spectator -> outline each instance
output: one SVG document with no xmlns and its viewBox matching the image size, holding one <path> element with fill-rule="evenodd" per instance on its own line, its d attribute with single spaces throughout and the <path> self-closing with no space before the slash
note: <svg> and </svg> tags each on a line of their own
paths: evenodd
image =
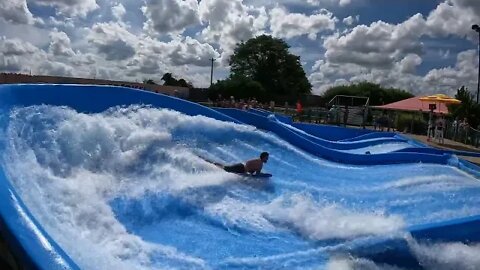
<svg viewBox="0 0 480 270">
<path fill-rule="evenodd" d="M 349 113 L 349 109 L 347 104 L 345 107 L 343 118 L 344 126 L 348 126 L 347 125 Z"/>
<path fill-rule="evenodd" d="M 429 119 L 427 129 L 427 141 L 430 141 L 433 136 L 434 138 L 434 128 L 432 112 L 430 112 L 429 117 Z"/>
<path fill-rule="evenodd" d="M 338 125 L 339 119 L 338 109 L 336 105 L 333 105 L 329 111 L 328 113 L 329 121 L 330 121 Z"/>
<path fill-rule="evenodd" d="M 270 111 L 274 112 L 275 108 L 275 101 L 270 101 L 270 106 L 269 107 Z"/>
<path fill-rule="evenodd" d="M 296 104 L 296 109 L 297 115 L 299 119 L 300 122 L 303 114 L 303 107 L 300 100 L 298 100 Z"/>
<path fill-rule="evenodd" d="M 442 115 L 441 117 L 438 117 L 435 123 L 435 139 L 439 142 L 437 143 L 443 144 L 444 142 L 444 133 L 445 121 Z"/>
<path fill-rule="evenodd" d="M 465 138 L 465 142 L 466 144 L 468 137 L 467 139 L 468 135 L 469 127 L 470 127 L 468 121 L 466 117 L 465 117 L 461 123 L 460 122 L 459 131 L 462 133 L 460 134 L 464 134 Z"/>
</svg>

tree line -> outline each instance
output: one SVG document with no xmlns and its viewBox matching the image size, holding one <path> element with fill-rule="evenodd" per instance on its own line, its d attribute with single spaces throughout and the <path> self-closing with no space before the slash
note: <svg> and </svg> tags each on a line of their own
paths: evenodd
<svg viewBox="0 0 480 270">
<path fill-rule="evenodd" d="M 162 76 L 161 80 L 164 82 L 163 85 L 168 86 L 175 86 L 182 87 L 193 88 L 193 85 L 182 78 L 178 79 L 177 79 L 173 77 L 172 73 L 166 73 Z M 144 84 L 148 84 L 155 85 L 158 83 L 153 80 L 154 79 L 144 79 L 143 82 Z"/>
<path fill-rule="evenodd" d="M 404 90 L 393 88 L 385 88 L 378 84 L 367 82 L 362 82 L 356 84 L 337 86 L 331 88 L 326 91 L 322 96 L 325 102 L 328 102 L 336 96 L 341 95 L 364 97 L 370 97 L 370 106 L 375 106 L 387 104 L 402 100 L 409 98 L 414 97 L 410 92 Z"/>
<path fill-rule="evenodd" d="M 209 88 L 209 97 L 215 100 L 218 96 L 227 97 L 233 96 L 238 99 L 246 99 L 252 97 L 264 102 L 271 100 L 279 102 L 288 101 L 292 103 L 311 93 L 312 87 L 300 62 L 300 57 L 289 52 L 289 46 L 284 40 L 262 35 L 238 44 L 229 60 L 231 72 L 228 78 L 218 81 Z M 332 87 L 323 94 L 319 105 L 324 105 L 337 95 L 361 96 L 370 97 L 370 105 L 381 105 L 413 97 L 411 93 L 400 89 L 390 88 L 385 88 L 377 84 L 364 82 L 356 84 Z"/>
<path fill-rule="evenodd" d="M 226 79 L 218 81 L 210 86 L 207 94 L 210 99 L 215 100 L 220 97 L 225 98 L 235 97 L 237 100 L 242 99 L 256 98 L 259 102 L 267 102 L 272 100 L 281 103 L 287 101 L 291 104 L 312 92 L 312 87 L 301 64 L 300 57 L 291 53 L 288 44 L 283 40 L 266 35 L 262 35 L 237 44 L 229 60 L 230 74 Z M 317 100 L 315 105 L 320 106 L 324 105 L 337 95 L 362 96 L 370 98 L 370 105 L 381 105 L 413 97 L 411 93 L 400 89 L 390 88 L 385 88 L 377 84 L 365 82 L 355 84 L 331 87 Z M 181 78 L 177 79 L 170 73 L 165 73 L 162 77 L 163 85 L 193 88 L 192 84 Z M 150 84 L 157 84 L 151 78 L 143 82 Z"/>
<path fill-rule="evenodd" d="M 474 95 L 464 86 L 462 87 L 458 89 L 455 98 L 461 101 L 463 103 L 456 105 L 449 105 L 448 108 L 452 118 L 461 121 L 466 118 L 470 126 L 476 129 L 480 126 L 480 105 L 476 103 Z"/>
<path fill-rule="evenodd" d="M 238 44 L 229 60 L 230 70 L 231 72 L 228 78 L 221 80 L 214 84 L 209 89 L 209 95 L 211 99 L 216 99 L 220 96 L 227 97 L 233 96 L 237 99 L 246 99 L 255 97 L 257 100 L 265 102 L 271 100 L 281 101 L 282 100 L 289 100 L 293 101 L 303 95 L 310 94 L 312 86 L 308 80 L 300 62 L 300 57 L 289 52 L 289 45 L 283 40 L 266 35 L 262 35 Z"/>
</svg>

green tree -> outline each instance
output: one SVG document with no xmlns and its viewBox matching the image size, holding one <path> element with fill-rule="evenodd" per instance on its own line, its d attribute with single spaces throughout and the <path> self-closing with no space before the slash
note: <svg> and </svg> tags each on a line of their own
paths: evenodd
<svg viewBox="0 0 480 270">
<path fill-rule="evenodd" d="M 177 82 L 175 78 L 173 78 L 172 73 L 166 73 L 162 76 L 161 80 L 165 81 L 164 82 L 164 85 L 169 86 L 176 86 L 176 82 Z"/>
<path fill-rule="evenodd" d="M 377 84 L 372 83 L 368 82 L 364 82 L 356 84 L 339 86 L 333 87 L 327 90 L 322 96 L 327 103 L 336 96 L 341 95 L 355 96 L 368 97 L 370 98 L 370 105 L 376 106 L 377 105 L 382 105 L 402 100 L 413 97 L 411 93 L 403 90 L 392 88 L 384 88 Z"/>
<path fill-rule="evenodd" d="M 155 85 L 156 84 L 154 80 L 152 79 L 144 79 L 143 82 L 145 84 Z"/>
<path fill-rule="evenodd" d="M 237 80 L 236 78 L 246 78 L 260 83 L 265 90 L 266 98 L 273 98 L 277 96 L 286 96 L 293 100 L 301 95 L 310 94 L 312 86 L 308 80 L 300 62 L 300 57 L 292 54 L 288 51 L 289 47 L 283 40 L 274 38 L 266 35 L 262 35 L 237 45 L 229 61 L 231 72 L 230 79 Z"/>
<path fill-rule="evenodd" d="M 184 87 L 193 88 L 192 84 L 188 83 L 187 81 L 182 78 L 183 79 L 181 79 L 177 81 L 178 85 L 179 86 Z"/>
<path fill-rule="evenodd" d="M 449 107 L 449 111 L 454 118 L 458 118 L 460 120 L 467 118 L 468 122 L 472 127 L 476 128 L 480 123 L 480 106 L 476 102 L 474 97 L 466 87 L 462 85 L 462 87 L 458 89 L 455 98 L 463 102 L 457 105 L 451 105 L 447 107 Z"/>
<path fill-rule="evenodd" d="M 251 97 L 255 97 L 260 100 L 265 100 L 266 92 L 262 85 L 260 83 L 243 76 L 235 76 L 222 80 L 221 80 L 214 84 L 209 88 L 209 97 L 212 99 L 217 99 L 220 94 L 224 98 L 229 98 L 230 96 L 234 96 L 236 100 L 241 99 L 247 99 Z"/>
<path fill-rule="evenodd" d="M 172 73 L 166 73 L 162 76 L 161 80 L 163 80 L 165 86 L 175 86 L 184 87 L 193 88 L 193 85 L 189 83 L 185 80 L 184 79 L 180 79 L 178 80 L 173 77 Z"/>
</svg>

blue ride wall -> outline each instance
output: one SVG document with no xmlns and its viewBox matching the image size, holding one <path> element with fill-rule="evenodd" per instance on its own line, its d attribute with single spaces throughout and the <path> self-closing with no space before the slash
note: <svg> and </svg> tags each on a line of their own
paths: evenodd
<svg viewBox="0 0 480 270">
<path fill-rule="evenodd" d="M 286 127 L 276 121 L 272 121 L 265 117 L 259 115 L 236 109 L 216 109 L 220 112 L 247 124 L 255 126 L 261 129 L 273 132 L 286 141 L 318 157 L 332 161 L 346 164 L 363 165 L 380 165 L 404 163 L 416 163 L 421 162 L 425 163 L 448 164 L 451 159 L 451 155 L 445 154 L 417 153 L 400 153 L 400 152 L 371 155 L 363 154 L 354 154 L 342 152 L 325 146 L 327 144 L 320 145 L 318 140 L 313 141 L 314 139 Z M 353 144 L 357 147 L 350 148 L 349 144 L 336 144 L 339 149 L 351 149 L 368 146 L 372 144 L 372 142 Z M 328 142 L 328 145 L 334 145 L 334 143 Z"/>
<path fill-rule="evenodd" d="M 320 138 L 332 141 L 336 141 L 349 139 L 368 134 L 379 134 L 366 129 L 356 129 L 340 127 L 303 123 L 294 123 L 293 126 L 300 129 L 304 130 L 304 131 Z M 390 135 L 386 133 L 384 134 L 380 134 L 384 137 Z"/>
<path fill-rule="evenodd" d="M 241 112 L 231 111 L 227 113 L 236 119 L 203 106 L 176 98 L 128 88 L 104 86 L 66 85 L 1 85 L 0 90 L 0 115 L 5 116 L 12 107 L 45 104 L 63 106 L 68 106 L 80 112 L 91 113 L 100 112 L 114 106 L 126 106 L 136 104 L 150 105 L 157 107 L 174 109 L 188 115 L 202 115 L 220 120 L 240 123 L 244 122 L 275 133 L 282 138 L 296 146 L 320 157 L 344 163 L 369 165 L 411 162 L 425 162 L 445 164 L 449 161 L 451 155 L 444 155 L 413 153 L 395 153 L 375 155 L 357 155 L 344 153 L 324 147 L 313 142 L 278 123 L 258 114 L 246 114 Z M 78 269 L 77 265 L 69 257 L 41 227 L 25 206 L 11 185 L 2 168 L 0 175 L 0 232 L 16 256 L 26 269 Z M 436 224 L 431 224 L 410 228 L 412 236 L 419 239 L 458 241 L 479 241 L 480 229 L 480 217 L 474 217 Z M 399 245 L 398 249 L 387 249 L 397 256 L 383 258 L 388 262 L 402 261 L 395 259 L 411 256 L 408 249 L 402 249 Z M 373 249 L 365 256 L 373 258 L 377 257 L 381 259 L 389 242 L 378 243 L 379 253 Z M 456 164 L 463 169 L 478 171 L 476 167 L 470 164 L 460 162 Z M 8 118 L 0 116 L 0 128 L 4 129 L 8 124 Z M 365 251 L 365 248 L 358 248 L 357 251 L 361 250 Z M 1 152 L 4 146 L 0 145 Z"/>
<path fill-rule="evenodd" d="M 125 106 L 137 104 L 151 105 L 157 107 L 174 109 L 188 115 L 201 115 L 225 121 L 240 123 L 236 120 L 201 105 L 176 98 L 149 92 L 120 87 L 106 86 L 66 85 L 0 85 L 0 115 L 5 116 L 12 107 L 21 106 L 39 105 L 43 104 L 63 106 L 68 106 L 80 112 L 91 113 L 101 112 L 113 106 Z M 42 228 L 31 214 L 10 184 L 2 168 L 0 172 L 0 232 L 15 255 L 20 258 L 23 266 L 27 269 L 43 269 L 47 270 L 66 269 L 80 269 L 71 259 Z M 3 130 L 8 124 L 8 119 L 0 116 L 0 126 Z M 3 146 L 0 146 L 0 151 L 3 151 Z"/>
</svg>

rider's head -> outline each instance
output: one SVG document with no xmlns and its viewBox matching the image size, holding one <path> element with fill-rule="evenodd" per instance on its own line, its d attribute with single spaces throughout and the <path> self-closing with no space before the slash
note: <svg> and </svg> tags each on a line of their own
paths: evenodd
<svg viewBox="0 0 480 270">
<path fill-rule="evenodd" d="M 260 156 L 260 160 L 261 159 L 263 163 L 267 163 L 269 157 L 269 153 L 267 152 L 262 152 Z"/>
</svg>

